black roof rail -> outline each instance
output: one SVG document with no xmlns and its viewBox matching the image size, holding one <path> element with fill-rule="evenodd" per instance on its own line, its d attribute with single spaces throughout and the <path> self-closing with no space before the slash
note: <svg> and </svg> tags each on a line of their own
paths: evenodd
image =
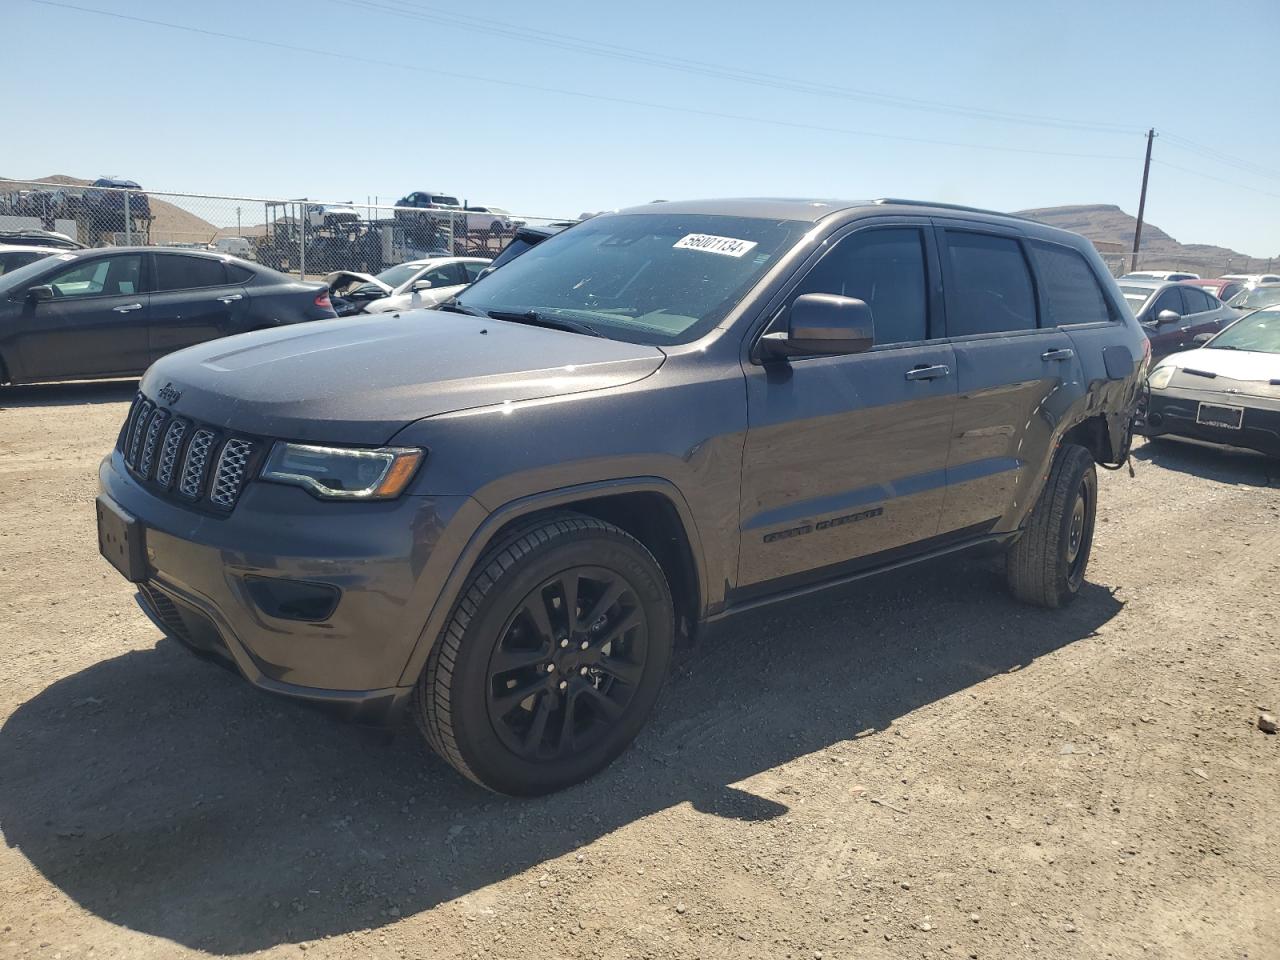
<svg viewBox="0 0 1280 960">
<path fill-rule="evenodd" d="M 958 204 L 897 198 L 878 198 L 871 202 L 878 205 L 899 205 L 931 207 L 998 216 L 1021 220 L 1028 222 L 1039 223 L 1029 218 L 1010 213 Z"/>
</svg>

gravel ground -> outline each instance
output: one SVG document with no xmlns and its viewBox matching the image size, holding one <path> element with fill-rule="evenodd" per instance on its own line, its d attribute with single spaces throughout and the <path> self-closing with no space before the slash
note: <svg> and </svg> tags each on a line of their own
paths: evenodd
<svg viewBox="0 0 1280 960">
<path fill-rule="evenodd" d="M 991 561 L 950 562 L 857 585 L 729 621 L 682 658 L 639 744 L 594 781 L 551 798 L 519 802 L 493 797 L 460 780 L 407 730 L 390 739 L 265 696 L 164 640 L 138 609 L 131 590 L 97 555 L 92 508 L 97 460 L 113 441 L 134 385 L 20 388 L 0 392 L 0 729 L 0 956 L 172 958 L 206 954 L 383 958 L 934 957 L 1280 957 L 1280 739 L 1257 730 L 1259 707 L 1280 708 L 1280 467 L 1250 455 L 1157 443 L 1135 450 L 1136 475 L 1104 473 L 1090 582 L 1070 609 L 1047 613 L 1011 602 Z"/>
</svg>

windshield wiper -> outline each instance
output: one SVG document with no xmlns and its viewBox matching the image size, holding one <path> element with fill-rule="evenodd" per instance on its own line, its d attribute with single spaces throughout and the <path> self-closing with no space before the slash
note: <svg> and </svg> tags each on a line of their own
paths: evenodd
<svg viewBox="0 0 1280 960">
<path fill-rule="evenodd" d="M 579 321 L 547 316 L 535 310 L 517 311 L 489 310 L 486 314 L 492 318 L 498 320 L 556 329 L 596 337 L 602 337 L 600 333 L 588 325 Z"/>
<path fill-rule="evenodd" d="M 467 306 L 461 303 L 454 297 L 437 305 L 435 309 L 452 312 L 473 316 L 483 317 L 488 316 L 485 312 L 472 307 Z"/>
<path fill-rule="evenodd" d="M 1205 345 L 1209 348 L 1223 350 L 1238 350 L 1239 348 L 1231 345 L 1223 344 L 1216 345 L 1212 344 Z"/>
</svg>

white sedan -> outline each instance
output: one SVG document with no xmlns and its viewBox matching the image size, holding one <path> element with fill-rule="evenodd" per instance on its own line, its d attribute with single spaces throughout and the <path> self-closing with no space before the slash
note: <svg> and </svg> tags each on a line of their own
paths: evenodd
<svg viewBox="0 0 1280 960">
<path fill-rule="evenodd" d="M 363 309 L 339 309 L 339 316 L 357 312 L 369 314 L 393 312 L 436 305 L 455 295 L 476 279 L 491 261 L 485 258 L 461 257 L 439 257 L 412 261 L 389 268 L 375 275 L 346 271 L 336 271 L 325 278 L 334 297 L 353 305 L 363 302 Z"/>
</svg>

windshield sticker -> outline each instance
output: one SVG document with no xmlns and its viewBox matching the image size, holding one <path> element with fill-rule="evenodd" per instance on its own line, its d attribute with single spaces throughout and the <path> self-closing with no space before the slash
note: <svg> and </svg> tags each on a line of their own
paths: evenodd
<svg viewBox="0 0 1280 960">
<path fill-rule="evenodd" d="M 66 261 L 76 259 L 76 254 L 72 253 L 65 253 L 56 256 L 55 259 L 62 261 Z"/>
<path fill-rule="evenodd" d="M 757 242 L 720 236 L 700 234 L 689 234 L 675 243 L 672 248 L 698 250 L 738 258 L 743 256 L 757 246 Z"/>
</svg>

